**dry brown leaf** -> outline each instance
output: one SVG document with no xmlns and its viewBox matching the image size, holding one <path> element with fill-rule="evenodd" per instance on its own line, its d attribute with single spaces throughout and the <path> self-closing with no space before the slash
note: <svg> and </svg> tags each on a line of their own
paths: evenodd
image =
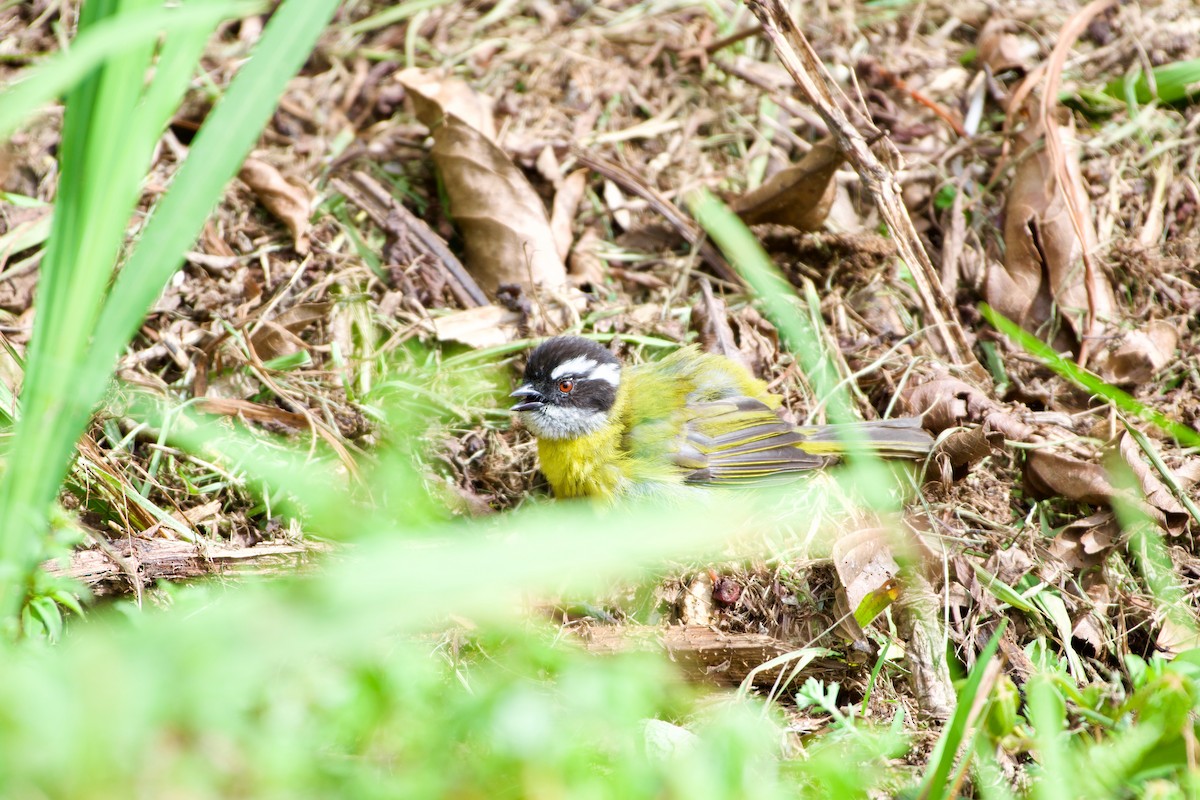
<svg viewBox="0 0 1200 800">
<path fill-rule="evenodd" d="M 521 314 L 497 305 L 489 305 L 469 309 L 429 319 L 423 324 L 440 342 L 452 341 L 461 343 L 477 349 L 505 344 L 517 338 Z"/>
<path fill-rule="evenodd" d="M 1075 501 L 1106 506 L 1115 493 L 1106 470 L 1098 464 L 1084 461 L 1053 449 L 1041 448 L 1028 451 L 1025 464 L 1025 484 L 1031 495 L 1038 500 L 1058 496 L 1062 496 Z"/>
<path fill-rule="evenodd" d="M 902 400 L 909 414 L 923 416 L 923 426 L 935 433 L 966 424 L 982 422 L 986 415 L 998 410 L 999 406 L 982 392 L 966 382 L 953 378 L 938 378 L 911 388 L 903 394 Z"/>
<path fill-rule="evenodd" d="M 826 138 L 817 143 L 798 163 L 778 172 L 756 189 L 733 201 L 730 206 L 748 224 L 772 223 L 790 226 L 803 231 L 815 231 L 821 229 L 834 201 L 836 193 L 835 173 L 845 159 L 832 138 Z"/>
<path fill-rule="evenodd" d="M 457 117 L 449 116 L 434 128 L 433 158 L 441 174 L 452 214 L 463 235 L 465 246 L 465 265 L 484 290 L 493 294 L 503 284 L 519 285 L 528 291 L 537 286 L 554 292 L 567 284 L 566 271 L 542 201 L 524 176 L 503 151 L 482 134 Z"/>
<path fill-rule="evenodd" d="M 306 344 L 299 338 L 299 334 L 314 323 L 327 317 L 332 304 L 327 302 L 301 303 L 286 310 L 270 320 L 266 320 L 251 336 L 250 343 L 254 352 L 260 360 L 265 361 L 299 352 L 307 348 Z"/>
<path fill-rule="evenodd" d="M 1119 450 L 1122 459 L 1130 468 L 1138 480 L 1146 500 L 1156 521 L 1171 535 L 1178 535 L 1184 531 L 1189 520 L 1188 512 L 1161 478 L 1156 468 L 1144 460 L 1141 448 L 1133 437 L 1126 432 L 1120 437 Z"/>
<path fill-rule="evenodd" d="M 1015 586 L 1022 577 L 1034 568 L 1035 564 L 1032 558 L 1021 547 L 1008 547 L 1010 548 L 996 550 L 987 560 L 984 565 L 984 570 L 1001 583 L 1010 587 Z"/>
<path fill-rule="evenodd" d="M 1156 637 L 1155 646 L 1165 654 L 1171 656 L 1200 647 L 1200 635 L 1197 631 L 1197 622 L 1189 611 L 1180 611 L 1191 619 L 1176 621 L 1169 616 L 1163 619 L 1159 632 Z"/>
<path fill-rule="evenodd" d="M 1186 491 L 1200 482 L 1200 458 L 1196 457 L 1191 457 L 1186 459 L 1178 466 L 1172 470 L 1180 486 Z"/>
<path fill-rule="evenodd" d="M 423 124 L 432 129 L 443 116 L 454 115 L 494 143 L 496 136 L 492 100 L 474 90 L 462 79 L 447 75 L 441 70 L 428 70 L 417 68 L 409 68 L 397 73 L 395 78 L 410 94 L 418 117 Z"/>
<path fill-rule="evenodd" d="M 1098 352 L 1092 361 L 1093 368 L 1108 382 L 1122 386 L 1139 385 L 1151 380 L 1155 374 L 1171 362 L 1178 343 L 1178 333 L 1174 325 L 1159 319 L 1149 323 L 1145 329 L 1127 332 L 1118 342 L 1115 348 Z"/>
<path fill-rule="evenodd" d="M 536 305 L 529 315 L 494 304 L 464 310 L 422 320 L 419 324 L 441 342 L 455 341 L 477 349 L 506 344 L 519 337 L 523 323 L 536 330 L 561 330 L 578 320 L 579 312 L 586 307 L 587 297 L 579 293 L 574 292 L 556 299 L 562 302 L 547 301 Z"/>
<path fill-rule="evenodd" d="M 992 17 L 983 27 L 977 39 L 977 47 L 978 59 L 990 69 L 993 75 L 1012 70 L 1027 70 L 1027 62 L 1036 52 L 1036 45 L 1029 47 L 1011 31 L 1018 27 L 1013 20 Z"/>
<path fill-rule="evenodd" d="M 566 259 L 571 250 L 573 239 L 573 225 L 579 204 L 586 192 L 588 170 L 579 168 L 562 180 L 556 191 L 552 207 L 550 222 L 551 231 L 557 246 L 557 252 L 560 259 Z"/>
<path fill-rule="evenodd" d="M 554 292 L 567 284 L 566 270 L 542 200 L 506 153 L 494 141 L 495 133 L 488 102 L 459 79 L 443 78 L 436 72 L 405 70 L 400 79 L 412 95 L 418 117 L 432 132 L 434 143 L 431 154 L 440 173 L 454 220 L 461 230 L 465 245 L 465 266 L 484 290 L 494 296 L 500 285 L 516 285 L 530 291 L 537 286 Z"/>
<path fill-rule="evenodd" d="M 312 213 L 312 192 L 308 185 L 296 178 L 286 178 L 273 166 L 257 159 L 249 158 L 244 162 L 238 176 L 255 194 L 266 209 L 286 225 L 292 235 L 295 249 L 301 255 L 307 254 L 309 248 L 307 234 L 310 228 L 309 220 Z"/>
<path fill-rule="evenodd" d="M 984 297 L 997 311 L 1034 332 L 1050 321 L 1056 308 L 1067 323 L 1052 344 L 1059 350 L 1076 350 L 1082 338 L 1098 335 L 1103 322 L 1112 318 L 1116 301 L 1109 280 L 1097 269 L 1089 292 L 1083 261 L 1084 248 L 1091 252 L 1095 245 L 1095 235 L 1090 216 L 1086 213 L 1089 203 L 1080 172 L 1073 124 L 1058 129 L 1069 185 L 1062 186 L 1047 150 L 1040 145 L 1046 134 L 1036 97 L 1026 104 L 1030 122 L 1018 136 L 1018 163 L 1007 199 L 1004 224 L 1005 260 L 1002 268 L 993 263 L 988 272 Z M 1082 242 L 1072 222 L 1065 192 L 1071 192 L 1075 206 L 1081 210 Z M 1094 304 L 1095 328 L 1088 330 L 1088 303 Z"/>
<path fill-rule="evenodd" d="M 1096 513 L 1068 524 L 1057 534 L 1049 546 L 1049 552 L 1075 571 L 1090 569 L 1102 564 L 1114 547 L 1123 541 L 1122 531 L 1114 513 L 1107 511 Z"/>
<path fill-rule="evenodd" d="M 988 431 L 981 427 L 975 427 L 953 432 L 943 440 L 938 442 L 934 457 L 936 463 L 944 459 L 952 471 L 967 467 L 987 457 L 995 450 L 999 450 L 1003 447 L 1004 439 L 1003 435 L 997 431 Z"/>
<path fill-rule="evenodd" d="M 854 613 L 868 595 L 879 589 L 899 574 L 900 568 L 894 556 L 889 530 L 882 528 L 870 528 L 852 532 L 842 536 L 834 542 L 831 553 L 835 569 L 845 591 L 850 613 Z"/>
</svg>

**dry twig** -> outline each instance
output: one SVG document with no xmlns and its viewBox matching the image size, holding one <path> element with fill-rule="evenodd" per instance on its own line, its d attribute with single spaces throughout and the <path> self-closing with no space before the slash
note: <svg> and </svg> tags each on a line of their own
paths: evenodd
<svg viewBox="0 0 1200 800">
<path fill-rule="evenodd" d="M 702 259 L 720 278 L 735 285 L 742 285 L 741 279 L 714 246 L 708 242 L 703 231 L 688 215 L 631 171 L 621 165 L 579 148 L 572 148 L 572 154 L 579 163 L 617 184 L 622 188 L 644 199 L 679 232 L 684 239 L 697 248 Z"/>
<path fill-rule="evenodd" d="M 416 240 L 418 248 L 431 255 L 442 268 L 454 297 L 466 308 L 485 306 L 488 302 L 486 295 L 438 235 L 425 223 L 393 198 L 387 190 L 364 172 L 355 171 L 348 180 L 333 179 L 331 185 L 365 211 L 375 224 L 387 233 L 398 238 L 408 236 Z"/>
<path fill-rule="evenodd" d="M 902 258 L 910 267 L 922 305 L 941 341 L 943 349 L 952 362 L 967 368 L 978 381 L 986 379 L 986 372 L 975 358 L 949 296 L 939 282 L 937 273 L 902 202 L 893 173 L 876 158 L 862 134 L 857 130 L 834 99 L 826 83 L 827 72 L 809 43 L 787 12 L 781 0 L 748 0 L 748 5 L 760 20 L 781 61 L 808 101 L 822 117 L 869 193 L 874 198 L 883 218 L 893 232 Z"/>
</svg>

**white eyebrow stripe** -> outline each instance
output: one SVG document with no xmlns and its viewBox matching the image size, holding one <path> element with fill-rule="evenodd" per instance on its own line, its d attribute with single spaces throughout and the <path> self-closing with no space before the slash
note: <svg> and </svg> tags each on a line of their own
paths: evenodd
<svg viewBox="0 0 1200 800">
<path fill-rule="evenodd" d="M 619 385 L 620 379 L 620 368 L 618 364 L 611 363 L 607 363 L 598 366 L 593 369 L 591 373 L 587 375 L 588 378 L 607 382 L 613 386 Z"/>
<path fill-rule="evenodd" d="M 567 375 L 576 375 L 583 376 L 589 373 L 598 366 L 597 361 L 585 356 L 577 356 L 558 365 L 551 373 L 551 378 L 556 380 Z"/>
</svg>

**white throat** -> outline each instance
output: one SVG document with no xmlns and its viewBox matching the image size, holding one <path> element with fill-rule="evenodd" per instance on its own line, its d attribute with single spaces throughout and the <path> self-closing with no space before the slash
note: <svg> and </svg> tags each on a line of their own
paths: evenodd
<svg viewBox="0 0 1200 800">
<path fill-rule="evenodd" d="M 526 427 L 539 439 L 566 440 L 584 437 L 599 431 L 607 422 L 608 414 L 604 412 L 564 406 L 545 405 L 536 410 L 521 412 L 521 417 Z"/>
</svg>

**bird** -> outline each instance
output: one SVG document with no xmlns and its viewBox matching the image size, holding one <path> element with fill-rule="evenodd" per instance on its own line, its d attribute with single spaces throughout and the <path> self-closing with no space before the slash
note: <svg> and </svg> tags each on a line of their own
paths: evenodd
<svg viewBox="0 0 1200 800">
<path fill-rule="evenodd" d="M 783 400 L 742 365 L 722 355 L 704 352 L 694 345 L 683 347 L 657 361 L 627 367 L 603 345 L 581 336 L 558 336 L 542 342 L 529 355 L 522 383 L 510 396 L 519 399 L 512 409 L 536 438 L 540 466 L 557 499 L 586 498 L 610 502 L 622 498 L 679 497 L 693 490 L 774 482 L 825 466 L 847 450 L 843 440 L 847 432 L 865 448 L 882 456 L 919 459 L 930 453 L 935 441 L 915 417 L 822 426 L 794 426 L 779 416 Z"/>
</svg>

